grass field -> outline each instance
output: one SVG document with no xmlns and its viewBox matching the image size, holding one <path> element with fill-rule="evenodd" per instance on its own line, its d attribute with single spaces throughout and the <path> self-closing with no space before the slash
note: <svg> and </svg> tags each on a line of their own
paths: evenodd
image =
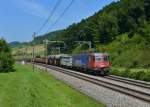
<svg viewBox="0 0 150 107">
<path fill-rule="evenodd" d="M 31 66 L 27 66 L 19 65 L 19 64 L 15 66 L 16 70 L 15 72 L 5 73 L 0 73 L 0 107 L 103 107 L 105 106 L 88 97 L 82 94 L 77 91 L 66 85 L 62 82 L 57 80 L 53 77 L 46 73 L 41 72 L 38 70 L 37 70 L 34 72 L 32 72 L 32 70 Z"/>
<path fill-rule="evenodd" d="M 25 46 L 23 47 L 18 47 L 12 48 L 12 54 L 15 55 L 19 53 L 25 52 L 27 55 L 31 54 L 33 50 L 33 46 Z M 40 45 L 36 45 L 34 46 L 35 50 L 35 54 L 37 55 L 39 55 L 43 56 L 44 55 L 44 51 L 45 49 L 43 44 L 38 44 Z"/>
</svg>

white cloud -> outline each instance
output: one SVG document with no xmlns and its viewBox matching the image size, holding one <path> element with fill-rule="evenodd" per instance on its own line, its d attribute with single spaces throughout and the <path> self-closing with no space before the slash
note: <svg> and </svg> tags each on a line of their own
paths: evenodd
<svg viewBox="0 0 150 107">
<path fill-rule="evenodd" d="M 19 5 L 19 9 L 20 8 L 25 12 L 31 15 L 42 17 L 47 17 L 50 12 L 51 11 L 46 8 L 46 7 L 35 0 L 14 0 L 17 5 L 18 7 Z"/>
</svg>

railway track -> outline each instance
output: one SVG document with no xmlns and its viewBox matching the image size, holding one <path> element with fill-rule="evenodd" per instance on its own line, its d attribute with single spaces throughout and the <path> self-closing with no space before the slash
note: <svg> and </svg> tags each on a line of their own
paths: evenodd
<svg viewBox="0 0 150 107">
<path fill-rule="evenodd" d="M 77 72 L 72 71 L 67 69 L 65 69 L 58 67 L 50 65 L 40 64 L 38 62 L 37 66 L 38 65 L 49 68 L 50 69 L 61 72 L 63 73 L 74 77 L 77 78 L 84 80 L 97 85 L 102 86 L 106 88 L 110 89 L 114 91 L 116 91 L 129 96 L 133 97 L 137 99 L 139 99 L 146 102 L 150 103 L 150 93 L 137 90 L 131 89 L 131 88 L 116 84 L 114 84 L 110 82 L 102 80 L 92 77 L 88 75 Z M 146 86 L 146 84 L 142 85 L 142 84 L 138 82 L 138 85 L 133 83 L 133 81 L 128 81 L 124 79 L 116 78 L 112 76 L 109 76 L 105 77 L 111 80 L 119 81 L 125 83 L 129 82 L 127 83 L 134 85 L 141 87 L 140 86 L 144 87 L 143 86 L 145 87 L 143 88 L 149 89 L 149 86 Z"/>
<path fill-rule="evenodd" d="M 109 76 L 105 76 L 104 78 L 109 79 L 111 80 L 120 82 L 132 85 L 140 87 L 147 89 L 149 89 L 150 91 L 150 83 L 148 83 L 140 81 L 129 79 L 128 79 L 121 77 L 110 75 Z"/>
</svg>

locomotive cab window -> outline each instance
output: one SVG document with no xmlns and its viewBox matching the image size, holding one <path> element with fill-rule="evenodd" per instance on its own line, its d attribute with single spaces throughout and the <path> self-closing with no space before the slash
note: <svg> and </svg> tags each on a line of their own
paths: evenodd
<svg viewBox="0 0 150 107">
<path fill-rule="evenodd" d="M 108 57 L 106 55 L 104 58 L 103 56 L 103 61 L 108 61 Z"/>
<path fill-rule="evenodd" d="M 102 56 L 104 57 L 95 57 L 95 61 L 108 61 L 108 57 L 106 56 Z"/>
<path fill-rule="evenodd" d="M 101 61 L 103 59 L 99 57 L 97 57 L 96 56 L 95 61 Z"/>
</svg>

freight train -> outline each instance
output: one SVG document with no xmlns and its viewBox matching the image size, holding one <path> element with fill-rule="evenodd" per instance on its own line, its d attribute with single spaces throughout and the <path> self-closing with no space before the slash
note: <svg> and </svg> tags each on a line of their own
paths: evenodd
<svg viewBox="0 0 150 107">
<path fill-rule="evenodd" d="M 111 65 L 109 61 L 109 55 L 106 53 L 83 53 L 81 54 L 71 55 L 67 54 L 53 55 L 51 55 L 46 58 L 36 58 L 33 60 L 37 63 L 45 63 L 51 65 L 57 66 L 70 69 L 81 71 L 87 73 L 85 72 L 90 72 L 97 75 L 103 75 L 103 76 L 107 74 L 109 71 L 109 69 Z"/>
</svg>

